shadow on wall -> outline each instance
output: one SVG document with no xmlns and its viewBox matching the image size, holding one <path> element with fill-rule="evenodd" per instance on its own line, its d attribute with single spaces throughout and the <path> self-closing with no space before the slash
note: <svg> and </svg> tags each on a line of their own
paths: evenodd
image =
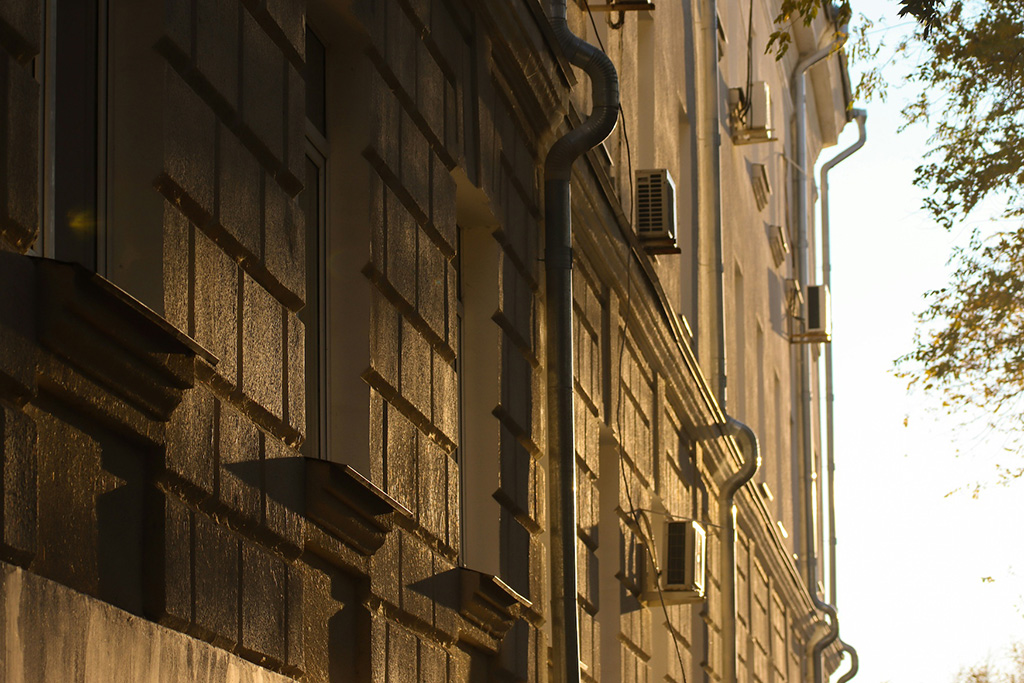
<svg viewBox="0 0 1024 683">
<path fill-rule="evenodd" d="M 782 280 L 776 272 L 769 267 L 767 270 L 767 281 L 769 298 L 770 326 L 773 331 L 777 334 L 784 337 L 786 336 L 785 314 L 785 300 Z"/>
<path fill-rule="evenodd" d="M 260 460 L 248 460 L 225 464 L 223 467 L 255 490 L 265 490 L 267 496 L 291 512 L 304 516 L 306 511 L 304 486 L 306 467 L 306 457 L 269 458 Z"/>
</svg>

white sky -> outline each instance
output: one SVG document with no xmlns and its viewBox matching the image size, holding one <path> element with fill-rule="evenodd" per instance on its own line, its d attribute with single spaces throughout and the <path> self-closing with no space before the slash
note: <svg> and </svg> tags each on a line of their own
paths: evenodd
<svg viewBox="0 0 1024 683">
<path fill-rule="evenodd" d="M 1024 546 L 1018 529 L 1024 481 L 1011 488 L 991 486 L 973 500 L 969 491 L 946 496 L 948 492 L 979 480 L 995 481 L 1000 444 L 986 442 L 980 428 L 965 429 L 931 409 L 937 401 L 919 394 L 908 396 L 903 382 L 892 375 L 893 360 L 911 349 L 915 313 L 924 307 L 922 292 L 945 284 L 950 247 L 966 241 L 973 226 L 986 224 L 981 213 L 967 226 L 949 233 L 934 225 L 920 208 L 922 192 L 911 184 L 925 146 L 927 131 L 917 128 L 898 134 L 900 105 L 913 96 L 909 88 L 891 91 L 888 103 L 856 104 L 868 110 L 868 145 L 830 173 L 837 481 L 838 601 L 842 637 L 860 653 L 859 683 L 951 683 L 961 668 L 992 658 L 996 662 L 1011 642 L 1024 642 Z M 905 23 L 896 17 L 897 0 L 854 0 L 855 10 L 875 19 L 885 15 L 890 26 Z M 856 140 L 856 125 L 849 124 L 838 145 L 822 154 L 825 161 Z M 908 26 L 887 31 L 890 44 Z M 890 67 L 890 80 L 899 80 L 899 71 Z"/>
</svg>

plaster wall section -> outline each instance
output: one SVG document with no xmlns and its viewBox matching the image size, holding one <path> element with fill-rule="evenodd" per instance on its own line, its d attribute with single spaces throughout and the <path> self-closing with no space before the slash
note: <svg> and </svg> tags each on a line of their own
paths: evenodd
<svg viewBox="0 0 1024 683">
<path fill-rule="evenodd" d="M 731 412 L 760 433 L 765 462 L 761 479 L 774 490 L 800 490 L 802 459 L 799 447 L 800 424 L 770 413 L 771 395 L 776 392 L 789 399 L 773 403 L 776 409 L 799 405 L 800 393 L 793 370 L 796 356 L 789 339 L 800 327 L 791 303 L 797 248 L 796 187 L 805 170 L 797 168 L 791 122 L 795 116 L 792 75 L 798 55 L 817 46 L 810 42 L 805 49 L 800 39 L 826 44 L 833 36 L 827 27 L 802 28 L 793 47 L 782 61 L 762 53 L 773 19 L 764 3 L 726 3 L 722 7 L 732 19 L 725 26 L 727 40 L 722 72 L 729 88 L 746 88 L 748 80 L 768 82 L 772 98 L 772 119 L 778 141 L 741 146 L 723 141 L 723 185 L 726 250 L 727 366 Z M 835 106 L 835 99 L 845 97 L 837 57 L 831 57 L 808 73 L 809 159 L 816 159 L 824 145 L 834 144 L 836 117 L 844 108 Z M 793 552 L 806 552 L 802 518 L 804 503 L 794 504 L 793 496 L 780 496 L 767 503 L 787 531 Z M 769 247 L 772 235 L 780 229 L 790 245 L 790 257 L 776 265 Z M 814 274 L 816 241 L 813 215 L 809 217 L 812 273 L 810 283 L 818 281 Z M 821 442 L 817 417 L 811 416 L 815 444 Z M 762 181 L 768 189 L 768 197 L 755 197 Z M 812 493 L 804 490 L 796 500 L 808 500 Z M 813 359 L 818 358 L 817 346 L 811 349 Z M 798 417 L 798 411 L 790 411 L 790 420 Z M 751 50 L 748 78 L 748 44 Z"/>
<path fill-rule="evenodd" d="M 739 568 L 742 617 L 738 624 L 742 672 L 762 680 L 768 676 L 769 659 L 784 660 L 806 626 L 798 620 L 806 601 L 792 564 L 801 548 L 799 511 L 809 493 L 803 491 L 795 407 L 798 403 L 788 283 L 795 277 L 795 235 L 791 73 L 799 53 L 811 47 L 812 36 L 798 35 L 790 55 L 779 61 L 762 53 L 775 16 L 765 3 L 747 4 L 724 2 L 718 6 L 724 32 L 721 55 L 707 55 L 706 41 L 686 43 L 686 28 L 673 22 L 689 18 L 698 26 L 707 21 L 705 4 L 694 4 L 676 18 L 674 11 L 627 14 L 619 29 L 606 25 L 598 14 L 596 29 L 582 11 L 573 26 L 595 43 L 599 36 L 621 71 L 624 123 L 592 158 L 589 165 L 599 178 L 605 173 L 619 205 L 612 209 L 622 226 L 622 216 L 630 216 L 631 190 L 623 165 L 626 155 L 624 128 L 639 131 L 632 138 L 633 161 L 649 152 L 651 163 L 684 176 L 683 166 L 674 165 L 671 152 L 684 146 L 687 139 L 662 129 L 666 118 L 665 101 L 675 92 L 692 96 L 682 106 L 687 123 L 693 110 L 696 169 L 705 168 L 695 193 L 704 209 L 692 217 L 697 247 L 685 256 L 650 256 L 650 263 L 676 315 L 687 308 L 687 273 L 697 272 L 696 301 L 708 301 L 696 317 L 700 331 L 695 339 L 701 367 L 715 381 L 714 291 L 718 286 L 714 263 L 711 173 L 708 166 L 716 128 L 721 134 L 721 177 L 724 242 L 726 348 L 730 413 L 752 426 L 760 439 L 766 463 L 755 484 L 767 483 L 775 499 L 754 491 L 741 495 L 740 526 L 749 532 Z M 670 396 L 681 388 L 662 378 L 657 369 L 665 360 L 613 324 L 626 341 L 623 365 L 633 364 L 619 377 L 612 369 L 610 403 L 616 406 L 607 418 L 639 497 L 656 509 L 668 493 L 666 479 L 644 479 L 649 445 L 643 442 L 650 415 L 642 409 L 644 392 L 636 377 L 645 376 L 647 386 Z M 772 93 L 773 142 L 743 146 L 733 143 L 728 117 L 728 88 L 748 88 L 748 36 L 751 40 L 750 81 L 767 81 Z M 721 671 L 723 616 L 720 605 L 721 568 L 716 566 L 719 541 L 713 528 L 709 535 L 709 598 L 702 611 L 703 666 L 712 676 Z M 823 89 L 830 97 L 818 108 L 812 103 L 810 153 L 812 159 L 829 140 L 834 91 L 843 91 L 837 79 Z M 730 466 L 712 458 L 704 463 L 702 487 L 712 492 L 702 514 L 717 521 L 715 490 Z M 769 582 L 779 586 L 775 621 L 784 621 L 787 637 L 773 642 L 768 633 Z M 790 256 L 776 264 L 770 247 L 777 225 L 790 244 Z M 611 287 L 621 308 L 625 276 L 598 268 L 598 278 Z M 658 48 L 651 73 L 645 72 L 645 41 L 683 36 Z M 676 63 L 687 65 L 686 77 L 694 83 L 692 91 L 678 75 L 676 85 L 659 80 Z M 708 61 L 720 58 L 720 83 L 708 83 Z M 619 638 L 636 646 L 642 628 L 629 626 Z M 767 180 L 766 196 L 759 203 L 754 184 L 762 178 Z M 581 210 L 588 229 L 601 233 L 600 223 Z M 707 103 L 719 97 L 721 118 L 715 119 Z M 778 664 L 776 675 L 799 677 L 787 665 Z M 818 22 L 808 33 L 831 38 Z M 585 93 L 575 95 L 578 108 L 588 106 Z M 646 662 L 649 671 L 660 666 L 654 659 Z M 654 101 L 643 98 L 647 91 L 657 93 Z M 650 364 L 647 374 L 633 370 Z M 680 220 L 681 236 L 689 226 Z M 672 424 L 663 411 L 656 416 Z M 755 510 L 763 506 L 770 518 Z M 631 530 L 623 524 L 624 539 Z"/>
</svg>

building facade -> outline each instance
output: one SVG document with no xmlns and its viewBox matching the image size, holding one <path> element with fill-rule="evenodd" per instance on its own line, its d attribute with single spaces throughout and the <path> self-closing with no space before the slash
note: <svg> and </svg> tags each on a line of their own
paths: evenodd
<svg viewBox="0 0 1024 683">
<path fill-rule="evenodd" d="M 594 98 L 588 78 L 569 64 L 542 0 L 8 0 L 0 4 L 0 557 L 4 680 L 559 681 L 552 596 L 577 597 L 580 678 L 589 681 L 813 681 L 813 651 L 830 621 L 814 604 L 826 572 L 820 425 L 817 390 L 817 342 L 809 342 L 800 296 L 816 279 L 798 265 L 799 188 L 822 148 L 834 144 L 851 105 L 844 57 L 828 51 L 807 73 L 807 159 L 798 164 L 795 83 L 800 58 L 829 46 L 837 30 L 828 12 L 791 28 L 794 43 L 782 60 L 763 54 L 777 2 L 686 0 L 598 7 L 569 2 L 568 28 L 606 51 L 618 73 L 622 115 L 612 136 L 576 160 L 571 179 L 576 579 L 551 562 L 554 528 L 547 418 L 553 362 L 547 358 L 544 167 L 551 144 L 587 118 Z M 696 522 L 707 536 L 704 596 L 681 605 L 656 589 L 667 521 Z M 637 230 L 639 178 L 654 169 L 674 178 L 674 236 L 651 242 Z M 759 443 L 763 463 L 749 483 L 736 478 L 753 461 Z M 825 671 L 839 667 L 839 642 L 823 649 Z"/>
</svg>

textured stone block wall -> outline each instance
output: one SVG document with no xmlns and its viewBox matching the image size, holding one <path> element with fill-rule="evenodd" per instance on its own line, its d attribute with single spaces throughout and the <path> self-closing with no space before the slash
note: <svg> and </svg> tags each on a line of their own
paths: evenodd
<svg viewBox="0 0 1024 683">
<path fill-rule="evenodd" d="M 305 133 L 303 67 L 304 37 L 302 4 L 202 0 L 191 4 L 167 0 L 163 6 L 163 32 L 155 48 L 163 58 L 161 78 L 164 92 L 163 169 L 153 185 L 164 198 L 164 305 L 167 319 L 212 352 L 219 362 L 199 369 L 201 383 L 187 394 L 167 425 L 166 470 L 157 483 L 162 495 L 150 506 L 161 556 L 150 560 L 151 591 L 146 608 L 158 620 L 277 670 L 296 673 L 305 669 L 302 605 L 306 569 L 295 561 L 303 548 L 302 487 L 297 446 L 305 429 L 303 329 L 296 315 L 305 298 L 303 217 L 296 198 L 302 186 Z"/>
<path fill-rule="evenodd" d="M 670 605 L 664 610 L 656 600 L 645 605 L 642 600 L 650 564 L 647 543 L 669 514 L 676 519 L 710 519 L 704 492 L 707 472 L 698 469 L 699 451 L 691 436 L 692 428 L 680 407 L 678 392 L 656 369 L 660 360 L 639 333 L 635 311 L 637 291 L 623 298 L 621 290 L 609 288 L 609 275 L 598 275 L 582 248 L 577 254 L 574 285 L 578 520 L 578 568 L 582 658 L 586 680 L 681 681 L 696 674 L 698 663 L 713 671 L 705 645 L 705 630 L 714 631 L 715 623 L 704 605 Z M 614 496 L 614 527 L 598 512 Z M 601 438 L 601 430 L 611 427 L 615 442 Z M 614 642 L 617 654 L 606 650 Z M 611 638 L 600 632 L 612 628 Z"/>
<path fill-rule="evenodd" d="M 456 630 L 458 603 L 443 577 L 454 574 L 460 546 L 460 476 L 458 460 L 458 380 L 455 372 L 458 332 L 455 307 L 455 271 L 451 260 L 456 256 L 455 185 L 449 173 L 460 133 L 456 85 L 466 41 L 455 18 L 441 8 L 432 12 L 431 3 L 418 3 L 416 8 L 396 2 L 360 2 L 354 8 L 370 38 L 367 49 L 354 67 L 365 70 L 369 91 L 370 138 L 360 158 L 348 161 L 357 174 L 369 174 L 372 204 L 370 262 L 363 272 L 372 284 L 370 371 L 364 376 L 370 384 L 370 478 L 412 513 L 412 527 L 390 534 L 370 565 L 370 600 L 381 607 L 372 614 L 372 680 L 445 680 L 466 674 L 471 662 L 467 650 L 441 645 Z M 443 35 L 450 37 L 442 49 L 439 39 Z"/>
<path fill-rule="evenodd" d="M 752 587 L 750 558 L 750 547 L 748 539 L 738 532 L 736 547 L 736 594 L 737 616 L 736 635 L 738 660 L 737 667 L 737 675 L 739 680 L 748 682 L 752 667 L 752 651 L 749 645 L 752 641 L 752 628 L 751 624 L 752 614 L 752 598 L 751 591 Z"/>
<path fill-rule="evenodd" d="M 758 561 L 753 560 L 751 570 L 752 582 L 751 595 L 752 599 L 750 605 L 751 610 L 752 640 L 752 667 L 755 680 L 765 682 L 769 681 L 769 656 L 771 644 L 770 638 L 769 615 L 770 604 L 769 599 L 769 579 L 763 567 Z"/>
<path fill-rule="evenodd" d="M 498 666 L 519 680 L 537 680 L 545 660 L 540 616 L 546 581 L 538 536 L 543 527 L 543 476 L 537 460 L 542 452 L 538 432 L 537 249 L 539 209 L 535 175 L 536 145 L 516 126 L 514 108 L 488 69 L 488 28 L 481 19 L 458 2 L 357 2 L 352 11 L 369 37 L 363 60 L 356 68 L 365 69 L 372 117 L 369 142 L 351 166 L 358 175 L 369 171 L 372 203 L 370 260 L 363 272 L 372 286 L 370 367 L 364 376 L 370 386 L 370 478 L 412 512 L 414 527 L 391 534 L 374 559 L 370 574 L 370 599 L 383 607 L 372 616 L 374 639 L 382 654 L 371 667 L 385 677 L 415 670 L 422 680 L 473 680 Z M 458 166 L 487 196 L 500 223 L 489 228 L 501 251 L 495 324 L 500 328 L 499 402 L 490 408 L 500 427 L 494 452 L 500 460 L 494 498 L 499 502 L 499 567 L 502 580 L 536 605 L 533 618 L 513 626 L 496 656 L 468 643 L 452 647 L 453 613 L 443 596 L 426 597 L 420 587 L 454 572 L 462 543 L 460 515 L 465 513 L 460 493 L 458 338 L 456 276 L 457 249 L 456 184 L 450 172 Z M 418 664 L 410 668 L 410 653 L 418 653 Z"/>
<path fill-rule="evenodd" d="M 117 363 L 144 375 L 146 387 L 164 371 L 136 367 L 149 351 L 142 346 L 117 349 L 133 322 L 111 308 L 102 324 L 91 307 L 74 314 L 41 302 L 37 304 L 78 344 L 69 348 L 32 330 L 35 310 L 28 300 L 20 317 L 5 318 L 14 335 L 4 347 L 5 361 L 31 370 L 25 386 L 3 383 L 4 558 L 137 614 L 143 614 L 279 671 L 298 672 L 304 668 L 302 625 L 303 569 L 294 563 L 302 548 L 301 477 L 275 478 L 277 462 L 294 462 L 303 426 L 302 331 L 294 314 L 304 298 L 302 218 L 295 202 L 302 149 L 302 7 L 295 2 L 269 7 L 253 2 L 153 3 L 163 15 L 162 68 L 149 76 L 163 84 L 164 120 L 153 122 L 152 135 L 163 139 L 164 171 L 150 181 L 165 198 L 163 254 L 167 319 L 218 357 L 201 362 L 199 382 L 174 380 L 178 398 L 154 404 L 132 393 Z M 31 75 L 41 36 L 41 3 L 7 2 L 0 9 L 3 172 L 0 229 L 6 249 L 25 250 L 38 232 L 38 88 Z M 95 335 L 101 325 L 116 343 L 106 349 Z M 21 283 L 30 287 L 35 276 L 26 271 Z M 64 282 L 54 292 L 76 291 Z"/>
<path fill-rule="evenodd" d="M 602 289 L 591 272 L 580 262 L 574 266 L 573 294 L 574 298 L 574 369 L 576 388 L 575 412 L 577 503 L 577 569 L 581 660 L 587 668 L 582 675 L 588 680 L 601 680 L 602 671 L 600 657 L 601 623 L 597 618 L 601 603 L 600 568 L 597 553 L 600 543 L 600 477 L 618 478 L 618 472 L 602 472 L 600 468 L 600 427 L 605 410 L 603 361 L 606 353 L 603 326 L 605 305 L 601 299 Z"/>
<path fill-rule="evenodd" d="M 787 678 L 789 671 L 789 666 L 787 642 L 788 636 L 787 610 L 777 591 L 772 588 L 771 593 L 771 610 L 770 614 L 771 634 L 771 667 L 774 674 L 782 680 L 795 680 Z"/>
<path fill-rule="evenodd" d="M 372 260 L 364 271 L 372 283 L 370 384 L 371 388 L 371 468 L 374 481 L 412 511 L 425 532 L 444 547 L 449 561 L 455 558 L 459 544 L 458 500 L 459 472 L 455 457 L 458 440 L 456 356 L 455 271 L 451 261 L 456 254 L 455 188 L 446 163 L 453 155 L 443 141 L 456 139 L 456 129 L 446 133 L 445 107 L 454 108 L 453 69 L 447 61 L 438 64 L 439 49 L 423 18 L 395 3 L 362 3 L 371 41 L 360 67 L 368 70 L 370 116 L 379 118 L 361 160 L 352 160 L 369 172 L 375 213 L 371 222 Z M 438 11 L 434 24 L 454 22 Z M 428 73 L 440 78 L 440 82 L 429 83 Z M 455 43 L 466 44 L 461 35 Z M 425 82 L 416 77 L 422 71 Z"/>
</svg>

